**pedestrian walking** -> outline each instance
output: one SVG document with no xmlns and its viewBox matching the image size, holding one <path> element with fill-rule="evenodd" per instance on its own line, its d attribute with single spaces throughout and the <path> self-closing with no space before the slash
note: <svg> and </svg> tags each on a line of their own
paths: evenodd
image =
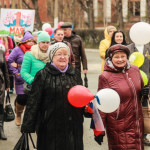
<svg viewBox="0 0 150 150">
<path fill-rule="evenodd" d="M 119 108 L 115 111 L 111 113 L 105 113 L 100 111 L 101 116 L 107 133 L 109 150 L 123 150 L 127 149 L 144 150 L 143 137 L 144 131 L 143 126 L 143 122 L 142 107 L 140 99 L 142 95 L 143 96 L 148 95 L 148 90 L 144 88 L 144 84 L 139 70 L 137 66 L 131 65 L 128 59 L 130 52 L 126 45 L 117 44 L 112 46 L 108 49 L 108 57 L 105 64 L 104 71 L 99 77 L 98 91 L 99 90 L 106 88 L 110 88 L 114 90 L 119 94 L 120 98 L 120 104 Z M 110 102 L 111 104 L 111 100 L 110 98 Z"/>
<path fill-rule="evenodd" d="M 124 32 L 122 31 L 115 31 L 112 36 L 111 42 L 110 46 L 112 46 L 116 44 L 118 44 L 127 45 L 127 44 Z M 108 48 L 105 53 L 105 60 L 107 58 L 107 54 Z"/>
<path fill-rule="evenodd" d="M 85 52 L 81 38 L 78 34 L 77 36 L 76 34 L 72 29 L 72 23 L 68 22 L 64 22 L 61 26 L 61 27 L 64 31 L 64 41 L 66 41 L 70 43 L 72 48 L 73 53 L 75 57 L 75 67 L 80 70 L 81 73 L 81 61 L 82 63 L 83 69 L 83 73 L 86 74 L 87 74 L 87 60 Z"/>
<path fill-rule="evenodd" d="M 47 51 L 50 43 L 50 37 L 47 32 L 43 31 L 39 31 L 37 35 L 37 44 L 31 47 L 31 51 L 26 52 L 23 59 L 21 70 L 21 76 L 28 84 L 32 84 L 32 83 L 37 72 L 45 67 L 46 63 L 50 61 L 48 55 Z"/>
<path fill-rule="evenodd" d="M 5 140 L 7 140 L 7 138 L 4 133 L 4 103 L 5 91 L 6 89 L 9 93 L 10 89 L 9 87 L 10 87 L 9 75 L 7 66 L 6 59 L 4 53 L 5 52 L 0 49 L 0 139 Z"/>
<path fill-rule="evenodd" d="M 54 33 L 54 40 L 50 43 L 51 45 L 56 43 L 57 42 L 66 42 L 66 43 L 70 49 L 70 52 L 69 63 L 73 65 L 74 68 L 75 66 L 75 59 L 74 55 L 72 51 L 72 48 L 70 43 L 63 40 L 64 38 L 64 33 L 63 29 L 59 28 L 55 30 Z"/>
<path fill-rule="evenodd" d="M 143 45 L 141 45 L 139 46 L 134 43 L 132 43 L 128 45 L 129 51 L 130 49 L 130 54 L 134 53 L 135 52 L 139 52 L 143 54 L 144 56 L 144 62 L 143 64 L 139 69 L 145 72 L 149 80 L 150 78 L 150 48 L 149 44 Z M 144 137 L 144 143 L 146 146 L 150 146 L 150 141 L 147 137 L 147 135 L 145 132 Z M 148 104 L 147 103 L 147 98 L 149 97 L 145 97 L 143 100 L 142 106 L 143 105 L 145 108 Z"/>
<path fill-rule="evenodd" d="M 27 133 L 31 133 L 36 131 L 37 135 L 37 149 L 40 150 L 83 150 L 83 120 L 84 108 L 80 108 L 74 107 L 68 102 L 67 95 L 70 88 L 76 85 L 81 85 L 82 83 L 79 70 L 75 68 L 68 64 L 70 52 L 69 46 L 62 42 L 58 42 L 53 45 L 51 45 L 49 51 L 49 55 L 50 63 L 47 63 L 45 67 L 37 73 L 34 80 L 32 84 L 32 89 L 30 93 L 29 99 L 27 102 L 26 110 L 24 116 L 23 123 L 21 128 L 21 132 Z"/>
<path fill-rule="evenodd" d="M 101 68 L 101 72 L 103 72 L 104 68 L 105 60 L 105 54 L 106 50 L 110 47 L 111 41 L 112 36 L 113 34 L 117 29 L 113 26 L 110 26 L 106 27 L 104 31 L 104 35 L 105 39 L 104 38 L 101 42 L 100 40 L 99 49 L 99 54 L 102 60 Z"/>
<path fill-rule="evenodd" d="M 31 33 L 30 32 L 26 32 L 21 42 L 19 42 L 17 47 L 13 49 L 13 50 L 10 55 L 9 54 L 8 61 L 9 71 L 14 75 L 15 81 L 15 88 L 17 96 L 15 102 L 15 110 L 16 114 L 15 123 L 18 127 L 19 126 L 21 125 L 21 116 L 24 109 L 25 104 L 26 106 L 27 95 L 24 94 L 24 89 L 23 87 L 24 81 L 20 74 L 20 72 L 24 55 L 27 51 L 30 51 L 31 47 L 31 46 L 35 44 L 34 39 Z M 17 65 L 17 67 L 14 67 L 11 65 L 14 61 Z"/>
</svg>

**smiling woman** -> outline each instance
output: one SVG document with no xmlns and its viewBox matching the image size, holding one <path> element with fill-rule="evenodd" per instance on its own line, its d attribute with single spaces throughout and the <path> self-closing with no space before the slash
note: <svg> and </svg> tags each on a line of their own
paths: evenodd
<svg viewBox="0 0 150 150">
<path fill-rule="evenodd" d="M 99 81 L 98 90 L 104 89 L 106 88 L 110 88 L 114 90 L 119 94 L 120 98 L 120 107 L 115 111 L 111 113 L 107 113 L 100 112 L 103 122 L 106 128 L 108 140 L 109 150 L 122 150 L 127 148 L 129 149 L 144 150 L 143 139 L 143 120 L 142 109 L 140 100 L 143 95 L 143 92 L 142 94 L 144 84 L 143 83 L 140 72 L 137 66 L 131 65 L 128 59 L 130 52 L 126 45 L 117 44 L 110 47 L 107 52 L 108 57 L 106 59 L 105 68 L 104 66 L 104 71 L 99 77 Z M 111 100 L 110 98 L 110 103 L 112 103 Z M 148 91 L 147 94 L 148 96 Z"/>
<path fill-rule="evenodd" d="M 35 132 L 36 129 L 37 137 L 37 149 L 40 150 L 50 150 L 48 149 L 55 150 L 83 150 L 83 121 L 84 107 L 78 108 L 71 105 L 68 101 L 67 96 L 68 92 L 73 86 L 82 84 L 82 80 L 80 75 L 80 71 L 72 66 L 73 65 L 68 64 L 68 60 L 70 53 L 70 49 L 65 43 L 61 42 L 57 42 L 49 47 L 48 52 L 49 58 L 50 60 L 42 70 L 37 73 L 33 82 L 32 87 L 26 109 L 22 126 L 20 131 L 27 133 Z"/>
</svg>

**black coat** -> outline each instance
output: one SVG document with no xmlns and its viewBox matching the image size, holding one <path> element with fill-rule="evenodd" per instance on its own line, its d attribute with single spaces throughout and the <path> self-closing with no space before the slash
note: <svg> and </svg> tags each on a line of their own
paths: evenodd
<svg viewBox="0 0 150 150">
<path fill-rule="evenodd" d="M 3 104 L 4 103 L 5 91 L 6 88 L 9 88 L 10 85 L 9 76 L 7 65 L 4 53 L 1 49 L 0 51 L 0 104 Z"/>
<path fill-rule="evenodd" d="M 83 108 L 78 108 L 74 107 L 68 102 L 67 95 L 70 88 L 76 85 L 82 84 L 82 81 L 80 77 L 80 72 L 76 69 L 71 66 L 70 65 L 66 73 L 62 73 L 55 68 L 49 63 L 47 63 L 44 69 L 38 72 L 35 78 L 32 86 L 32 90 L 28 99 L 26 109 L 24 116 L 23 123 L 21 130 L 23 132 L 37 132 L 37 140 L 38 150 L 83 150 Z"/>
</svg>

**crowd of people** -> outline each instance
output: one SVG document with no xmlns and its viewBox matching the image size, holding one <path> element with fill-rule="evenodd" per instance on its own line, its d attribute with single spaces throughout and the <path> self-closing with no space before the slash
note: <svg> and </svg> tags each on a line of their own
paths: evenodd
<svg viewBox="0 0 150 150">
<path fill-rule="evenodd" d="M 54 31 L 54 37 L 52 40 L 46 31 L 40 31 L 32 33 L 28 31 L 24 33 L 22 38 L 13 39 L 7 37 L 8 42 L 2 42 L 2 48 L 0 45 L 0 131 L 0 139 L 7 140 L 7 138 L 4 133 L 4 105 L 5 89 L 9 92 L 13 91 L 13 81 L 16 95 L 16 98 L 14 103 L 16 116 L 15 121 L 16 126 L 21 126 L 21 133 L 32 133 L 36 132 L 37 136 L 37 150 L 49 149 L 54 150 L 83 150 L 83 127 L 84 117 L 92 117 L 92 111 L 88 111 L 85 106 L 78 108 L 71 105 L 68 101 L 67 95 L 69 90 L 76 85 L 82 85 L 81 73 L 86 74 L 88 73 L 87 58 L 81 37 L 74 32 L 72 28 L 72 23 L 64 22 L 61 26 Z M 110 88 L 115 90 L 120 96 L 120 105 L 118 109 L 111 113 L 105 113 L 99 110 L 107 134 L 109 150 L 124 150 L 129 149 L 144 150 L 144 144 L 150 146 L 150 141 L 146 138 L 147 134 L 144 134 L 144 127 L 142 109 L 142 105 L 147 106 L 146 100 L 147 100 L 149 93 L 149 87 L 145 86 L 138 67 L 130 64 L 129 57 L 133 52 L 138 51 L 144 55 L 145 59 L 144 63 L 141 67 L 144 72 L 150 77 L 150 61 L 146 54 L 150 52 L 150 46 L 146 45 L 139 49 L 135 44 L 136 43 L 128 44 L 126 41 L 124 32 L 118 30 L 113 26 L 107 26 L 104 32 L 105 39 L 100 41 L 99 50 L 99 54 L 102 59 L 101 73 L 98 82 L 98 91 L 105 88 Z M 103 141 L 104 132 L 98 132 L 94 131 L 95 140 L 100 146 Z M 10 55 L 7 51 L 12 48 Z M 24 110 L 24 118 L 21 117 Z"/>
</svg>

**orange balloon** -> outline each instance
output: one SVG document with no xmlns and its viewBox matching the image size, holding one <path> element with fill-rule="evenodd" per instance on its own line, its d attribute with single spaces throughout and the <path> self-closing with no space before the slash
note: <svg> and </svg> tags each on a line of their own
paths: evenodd
<svg viewBox="0 0 150 150">
<path fill-rule="evenodd" d="M 95 98 L 93 94 L 89 91 L 89 89 L 83 86 L 79 85 L 73 87 L 69 90 L 68 95 L 68 100 L 70 104 L 76 107 L 81 107 L 86 106 L 89 102 Z"/>
</svg>

